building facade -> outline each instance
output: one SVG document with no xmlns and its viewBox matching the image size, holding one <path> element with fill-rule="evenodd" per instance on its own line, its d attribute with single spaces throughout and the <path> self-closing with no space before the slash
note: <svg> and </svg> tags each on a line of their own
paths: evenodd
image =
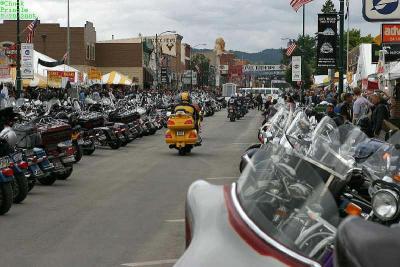
<svg viewBox="0 0 400 267">
<path fill-rule="evenodd" d="M 71 46 L 70 53 L 70 65 L 80 71 L 88 73 L 91 68 L 97 68 L 104 74 L 114 70 L 127 76 L 140 87 L 151 87 L 156 79 L 157 65 L 160 74 L 160 68 L 167 68 L 169 77 L 166 86 L 174 88 L 181 86 L 181 79 L 185 70 L 189 67 L 190 55 L 190 46 L 182 43 L 183 37 L 178 34 L 168 34 L 160 36 L 140 37 L 125 39 L 98 41 L 96 35 L 96 30 L 92 22 L 86 22 L 83 27 L 70 27 Z M 33 40 L 35 50 L 57 60 L 61 60 L 67 51 L 67 27 L 62 27 L 56 23 L 40 23 L 36 29 L 35 36 Z M 0 24 L 0 42 L 10 41 L 16 44 L 16 21 L 7 20 Z M 21 30 L 25 29 L 32 21 L 21 21 Z M 21 34 L 21 42 L 25 41 L 26 34 Z M 156 47 L 158 54 L 158 65 L 156 62 Z"/>
<path fill-rule="evenodd" d="M 92 22 L 86 22 L 83 27 L 71 27 L 70 30 L 71 42 L 70 61 L 70 65 L 81 71 L 85 71 L 89 68 L 95 66 L 96 56 L 95 46 L 96 44 L 96 30 Z M 61 60 L 67 51 L 67 27 L 61 27 L 60 24 L 54 23 L 44 23 L 37 26 L 33 41 L 35 50 L 57 60 Z M 6 20 L 0 23 L 0 42 L 9 41 L 16 43 L 17 39 L 16 30 L 16 21 Z M 21 21 L 20 26 L 22 31 L 32 22 L 30 21 Z M 21 42 L 25 42 L 26 33 L 21 34 Z"/>
</svg>

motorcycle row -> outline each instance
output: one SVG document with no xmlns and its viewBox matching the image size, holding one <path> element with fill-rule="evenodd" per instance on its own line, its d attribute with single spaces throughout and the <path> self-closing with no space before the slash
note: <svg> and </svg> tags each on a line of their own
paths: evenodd
<svg viewBox="0 0 400 267">
<path fill-rule="evenodd" d="M 369 138 L 361 129 L 350 123 L 343 123 L 315 111 L 308 107 L 298 107 L 295 112 L 291 112 L 283 105 L 276 108 L 277 112 L 259 129 L 258 136 L 260 144 L 251 146 L 242 157 L 240 168 L 242 175 L 238 183 L 239 198 L 244 207 L 249 209 L 250 216 L 268 236 L 271 231 L 273 237 L 292 251 L 280 250 L 286 257 L 295 259 L 312 266 L 387 266 L 398 266 L 400 260 L 397 251 L 400 246 L 399 236 L 400 212 L 400 133 L 391 132 L 384 141 Z"/>
<path fill-rule="evenodd" d="M 83 103 L 75 99 L 69 99 L 62 101 L 55 99 L 45 102 L 22 99 L 7 102 L 7 108 L 0 110 L 0 126 L 2 130 L 0 134 L 0 215 L 6 214 L 11 208 L 13 203 L 20 203 L 24 201 L 29 193 L 38 183 L 47 186 L 51 186 L 58 180 L 67 180 L 73 172 L 74 164 L 80 161 L 84 155 L 92 155 L 96 149 L 108 147 L 115 150 L 125 146 L 136 139 L 152 135 L 163 128 L 167 128 L 168 114 L 174 104 L 174 98 L 162 95 L 146 95 L 138 94 L 116 100 L 113 96 L 100 98 L 98 94 L 87 97 Z M 202 103 L 204 116 L 211 116 L 222 106 L 216 100 L 206 95 L 202 95 L 198 101 Z"/>
</svg>

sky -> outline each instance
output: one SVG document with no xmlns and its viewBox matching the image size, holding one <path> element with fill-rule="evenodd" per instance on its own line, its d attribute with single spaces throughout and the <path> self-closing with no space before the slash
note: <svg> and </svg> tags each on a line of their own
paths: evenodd
<svg viewBox="0 0 400 267">
<path fill-rule="evenodd" d="M 269 48 L 277 48 L 286 47 L 286 41 L 280 38 L 296 38 L 302 31 L 302 12 L 295 13 L 289 5 L 290 0 L 113 0 L 70 0 L 71 20 L 71 26 L 83 26 L 87 20 L 93 22 L 96 28 L 98 40 L 109 40 L 113 34 L 116 38 L 138 37 L 139 33 L 145 35 L 152 35 L 168 30 L 174 30 L 184 37 L 183 41 L 192 45 L 203 43 L 207 44 L 206 48 L 213 48 L 217 37 L 224 37 L 227 50 L 239 50 L 247 52 L 256 52 Z M 42 22 L 57 22 L 65 27 L 67 23 L 67 0 L 25 0 L 25 4 L 31 11 L 36 13 Z M 362 0 L 350 0 L 351 28 L 361 29 L 362 33 L 375 35 L 379 33 L 380 24 L 366 22 L 362 16 Z M 315 0 L 307 5 L 306 18 L 306 32 L 313 35 L 317 30 L 317 14 L 326 0 Z M 334 0 L 337 10 L 339 5 L 339 0 Z"/>
</svg>

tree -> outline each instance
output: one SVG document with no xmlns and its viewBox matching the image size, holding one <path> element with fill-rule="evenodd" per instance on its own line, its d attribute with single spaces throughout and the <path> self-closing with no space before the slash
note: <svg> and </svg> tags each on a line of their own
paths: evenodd
<svg viewBox="0 0 400 267">
<path fill-rule="evenodd" d="M 312 84 L 312 80 L 311 77 L 315 70 L 316 60 L 316 42 L 315 38 L 309 35 L 304 36 L 306 37 L 299 36 L 296 42 L 298 46 L 294 52 L 292 56 L 303 56 L 302 68 L 303 66 L 303 78 L 305 81 L 305 88 L 310 88 Z M 298 87 L 296 82 L 292 83 L 292 71 L 289 67 L 286 73 L 286 81 L 292 84 L 293 87 Z M 291 60 L 291 58 L 288 58 L 284 52 L 283 59 L 283 63 L 288 64 Z"/>
<path fill-rule="evenodd" d="M 211 73 L 210 68 L 210 63 L 208 58 L 202 54 L 197 54 L 193 56 L 191 61 L 190 70 L 195 71 L 198 73 L 198 86 L 205 86 L 209 85 L 209 77 Z"/>
<path fill-rule="evenodd" d="M 332 1 L 333 0 L 326 0 L 322 8 L 321 12 L 325 14 L 334 13 L 336 13 L 337 12 L 334 4 Z"/>
<path fill-rule="evenodd" d="M 354 48 L 359 46 L 361 44 L 366 43 L 368 44 L 373 42 L 374 37 L 370 36 L 372 35 L 370 34 L 366 36 L 361 36 L 361 31 L 358 29 L 351 29 L 349 32 L 349 51 L 350 51 Z M 344 37 L 345 37 L 344 42 L 345 40 L 345 46 L 347 43 L 347 32 L 345 32 Z"/>
</svg>

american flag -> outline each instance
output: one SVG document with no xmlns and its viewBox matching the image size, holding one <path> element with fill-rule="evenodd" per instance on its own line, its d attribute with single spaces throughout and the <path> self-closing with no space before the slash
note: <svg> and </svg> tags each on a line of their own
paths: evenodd
<svg viewBox="0 0 400 267">
<path fill-rule="evenodd" d="M 290 4 L 292 7 L 296 12 L 304 5 L 309 3 L 313 1 L 314 0 L 291 0 Z"/>
<path fill-rule="evenodd" d="M 37 17 L 36 19 L 29 24 L 26 29 L 27 31 L 28 29 L 28 33 L 26 42 L 28 43 L 32 43 L 33 39 L 35 35 L 35 31 L 38 25 L 39 25 L 39 21 Z"/>
<path fill-rule="evenodd" d="M 290 42 L 286 52 L 286 54 L 289 58 L 290 57 L 296 49 L 297 48 L 297 44 L 294 42 Z"/>
</svg>

